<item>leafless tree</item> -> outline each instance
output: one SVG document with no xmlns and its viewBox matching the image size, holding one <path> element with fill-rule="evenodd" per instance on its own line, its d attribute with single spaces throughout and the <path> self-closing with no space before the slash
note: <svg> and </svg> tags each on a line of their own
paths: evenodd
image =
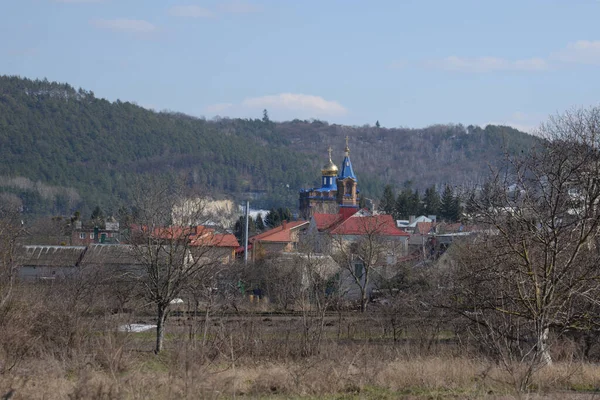
<svg viewBox="0 0 600 400">
<path fill-rule="evenodd" d="M 533 373 L 538 369 L 552 362 L 550 350 L 551 337 L 573 329 L 589 329 L 596 317 L 585 310 L 596 302 L 600 293 L 599 244 L 596 237 L 600 226 L 600 108 L 567 112 L 551 119 L 541 127 L 539 133 L 543 138 L 541 145 L 524 157 L 510 158 L 505 169 L 497 170 L 486 184 L 470 192 L 468 206 L 471 216 L 477 223 L 487 226 L 488 230 L 473 241 L 464 244 L 454 252 L 455 260 L 451 292 L 454 308 L 474 324 L 473 332 L 508 365 L 527 363 L 527 368 L 521 370 L 518 385 L 520 389 L 526 388 Z"/>
<path fill-rule="evenodd" d="M 169 313 L 169 307 L 175 299 L 179 298 L 186 286 L 208 269 L 220 263 L 224 254 L 216 242 L 219 237 L 212 229 L 207 228 L 203 225 L 211 220 L 205 209 L 206 202 L 194 201 L 194 207 L 188 205 L 185 216 L 181 215 L 173 216 L 173 211 L 190 197 L 183 186 L 177 182 L 161 182 L 153 181 L 139 186 L 134 199 L 134 224 L 129 238 L 135 258 L 143 265 L 143 272 L 140 277 L 147 298 L 156 308 L 157 324 L 155 353 L 160 352 L 163 348 L 165 324 Z M 173 219 L 177 219 L 182 224 L 177 226 L 170 225 Z"/>
<path fill-rule="evenodd" d="M 373 279 L 381 274 L 386 275 L 390 272 L 385 270 L 394 266 L 396 258 L 403 253 L 404 246 L 402 241 L 394 236 L 390 236 L 385 233 L 388 229 L 395 228 L 393 220 L 389 218 L 379 218 L 375 216 L 358 217 L 356 216 L 352 231 L 341 234 L 331 234 L 330 239 L 332 246 L 331 250 L 336 260 L 349 276 L 359 292 L 360 310 L 365 313 L 369 299 L 369 292 L 373 284 Z"/>
<path fill-rule="evenodd" d="M 25 231 L 21 218 L 21 214 L 17 204 L 8 199 L 0 198 L 0 311 L 11 297 L 17 273 L 18 264 L 17 255 L 17 248 L 19 241 L 23 238 Z"/>
</svg>

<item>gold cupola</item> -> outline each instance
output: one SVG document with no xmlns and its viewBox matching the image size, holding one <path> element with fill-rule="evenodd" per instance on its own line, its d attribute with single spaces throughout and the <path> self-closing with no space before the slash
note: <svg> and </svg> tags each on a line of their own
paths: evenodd
<svg viewBox="0 0 600 400">
<path fill-rule="evenodd" d="M 331 146 L 328 150 L 329 156 L 329 160 L 327 164 L 322 168 L 322 175 L 325 176 L 337 176 L 338 172 L 338 168 L 333 162 L 331 158 L 332 151 Z"/>
</svg>

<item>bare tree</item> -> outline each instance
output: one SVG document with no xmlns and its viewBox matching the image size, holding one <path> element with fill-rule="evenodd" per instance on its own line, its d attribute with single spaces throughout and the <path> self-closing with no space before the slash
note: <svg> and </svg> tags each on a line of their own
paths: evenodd
<svg viewBox="0 0 600 400">
<path fill-rule="evenodd" d="M 550 350 L 551 335 L 559 335 L 570 329 L 588 329 L 594 316 L 586 311 L 586 305 L 592 305 L 600 294 L 599 244 L 596 238 L 600 225 L 600 108 L 568 112 L 551 119 L 539 129 L 543 139 L 540 146 L 525 157 L 509 159 L 505 169 L 495 171 L 491 179 L 482 187 L 470 192 L 469 210 L 474 221 L 488 226 L 488 231 L 473 242 L 464 244 L 460 250 L 454 252 L 455 259 L 452 291 L 453 307 L 474 324 L 473 332 L 487 343 L 496 343 L 490 348 L 508 364 L 527 362 L 518 380 L 518 388 L 525 389 L 534 371 L 552 362 Z"/>
<path fill-rule="evenodd" d="M 403 253 L 404 245 L 401 237 L 395 235 L 396 228 L 393 219 L 388 215 L 381 215 L 377 216 L 362 216 L 352 217 L 351 226 L 343 231 L 332 230 L 330 237 L 334 258 L 349 276 L 359 293 L 360 308 L 362 312 L 366 311 L 369 298 L 369 292 L 373 285 L 373 279 L 382 274 L 387 275 L 386 268 L 392 268 L 396 263 L 396 258 Z"/>
<path fill-rule="evenodd" d="M 17 275 L 18 261 L 16 256 L 17 252 L 17 247 L 25 232 L 21 218 L 21 214 L 17 204 L 7 199 L 0 198 L 0 308 L 1 310 L 11 297 L 15 280 Z"/>
<path fill-rule="evenodd" d="M 140 279 L 144 287 L 146 297 L 156 308 L 157 324 L 155 353 L 160 352 L 163 348 L 165 324 L 169 313 L 169 307 L 182 293 L 186 287 L 208 269 L 220 263 L 225 254 L 220 250 L 217 242 L 220 236 L 215 234 L 214 230 L 201 225 L 211 220 L 205 209 L 205 202 L 197 201 L 198 196 L 194 196 L 193 206 L 187 205 L 185 216 L 179 215 L 175 217 L 182 225 L 174 226 L 170 223 L 174 219 L 173 210 L 189 197 L 182 186 L 178 183 L 153 182 L 140 186 L 136 193 L 134 201 L 134 225 L 131 231 L 130 240 L 135 257 L 143 266 L 143 273 Z"/>
</svg>

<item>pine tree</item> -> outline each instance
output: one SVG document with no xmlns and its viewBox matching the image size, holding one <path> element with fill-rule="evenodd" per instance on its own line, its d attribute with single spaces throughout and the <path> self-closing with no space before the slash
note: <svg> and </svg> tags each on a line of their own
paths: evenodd
<svg viewBox="0 0 600 400">
<path fill-rule="evenodd" d="M 90 219 L 91 219 L 95 226 L 99 227 L 103 227 L 104 225 L 104 221 L 105 217 L 103 212 L 99 206 L 96 206 L 91 215 Z"/>
<path fill-rule="evenodd" d="M 362 196 L 360 196 L 359 199 L 359 207 L 360 209 L 364 209 L 367 208 L 367 204 L 366 199 Z"/>
<path fill-rule="evenodd" d="M 443 219 L 449 221 L 456 221 L 459 219 L 460 209 L 460 205 L 459 198 L 454 196 L 452 188 L 447 184 L 442 195 L 441 201 L 440 214 Z"/>
<path fill-rule="evenodd" d="M 394 214 L 395 204 L 396 203 L 394 194 L 391 185 L 386 185 L 378 208 L 379 212 L 386 214 Z"/>
<path fill-rule="evenodd" d="M 245 216 L 240 216 L 236 222 L 234 226 L 234 234 L 239 241 L 243 241 L 245 233 L 245 222 L 246 224 Z M 253 236 L 256 232 L 256 224 L 253 218 L 249 216 L 248 221 L 248 230 L 249 236 Z"/>
<path fill-rule="evenodd" d="M 423 213 L 427 215 L 432 215 L 439 216 L 440 212 L 441 201 L 439 193 L 436 191 L 435 186 L 431 186 L 425 190 L 425 193 L 423 199 Z"/>
<path fill-rule="evenodd" d="M 456 222 L 460 221 L 462 219 L 463 209 L 461 203 L 461 199 L 459 195 L 457 194 L 454 198 L 452 204 L 452 220 Z"/>
<path fill-rule="evenodd" d="M 263 117 L 262 119 L 263 123 L 269 123 L 271 122 L 269 117 L 268 112 L 265 108 L 263 111 Z"/>
<path fill-rule="evenodd" d="M 279 225 L 285 221 L 291 221 L 292 217 L 291 212 L 289 209 L 290 208 L 278 208 L 277 211 L 279 219 Z"/>
<path fill-rule="evenodd" d="M 265 223 L 269 228 L 273 228 L 277 226 L 281 225 L 281 220 L 280 215 L 276 209 L 275 208 L 271 208 L 269 212 L 267 214 L 265 218 Z"/>
<path fill-rule="evenodd" d="M 412 195 L 410 199 L 410 211 L 409 215 L 413 215 L 418 216 L 422 214 L 422 206 L 420 194 L 418 190 L 418 188 Z"/>
<path fill-rule="evenodd" d="M 395 203 L 394 214 L 394 219 L 404 219 L 408 218 L 412 209 L 411 204 L 412 196 L 412 192 L 410 188 L 404 188 L 400 193 L 397 198 Z"/>
<path fill-rule="evenodd" d="M 265 229 L 265 225 L 261 213 L 259 213 L 256 218 L 255 224 L 256 226 L 256 230 L 260 232 L 264 231 Z"/>
</svg>

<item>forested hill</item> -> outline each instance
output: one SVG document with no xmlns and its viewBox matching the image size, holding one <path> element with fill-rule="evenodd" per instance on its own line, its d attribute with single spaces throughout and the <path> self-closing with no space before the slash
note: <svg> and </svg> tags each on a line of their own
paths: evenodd
<svg viewBox="0 0 600 400">
<path fill-rule="evenodd" d="M 361 189 L 366 196 L 378 197 L 385 182 L 399 185 L 410 179 L 418 189 L 433 184 L 460 184 L 480 179 L 488 164 L 499 162 L 505 149 L 512 153 L 529 150 L 536 138 L 508 127 L 488 126 L 484 129 L 459 125 L 437 125 L 422 129 L 394 129 L 332 125 L 316 120 L 275 123 L 267 119 L 221 119 L 209 121 L 171 112 L 154 112 L 128 102 L 111 102 L 95 97 L 93 93 L 64 84 L 16 77 L 0 76 L 0 191 L 5 199 L 18 197 L 28 213 L 50 213 L 67 215 L 77 209 L 85 213 L 97 205 L 110 212 L 127 202 L 135 176 L 142 174 L 160 174 L 166 177 L 182 176 L 188 184 L 208 189 L 216 197 L 231 197 L 240 200 L 250 192 L 263 193 L 262 206 L 279 205 L 296 206 L 298 188 L 315 186 L 319 182 L 320 166 L 326 162 L 328 145 L 334 147 L 334 162 L 341 163 L 345 135 L 350 137 L 351 156 Z"/>
</svg>

